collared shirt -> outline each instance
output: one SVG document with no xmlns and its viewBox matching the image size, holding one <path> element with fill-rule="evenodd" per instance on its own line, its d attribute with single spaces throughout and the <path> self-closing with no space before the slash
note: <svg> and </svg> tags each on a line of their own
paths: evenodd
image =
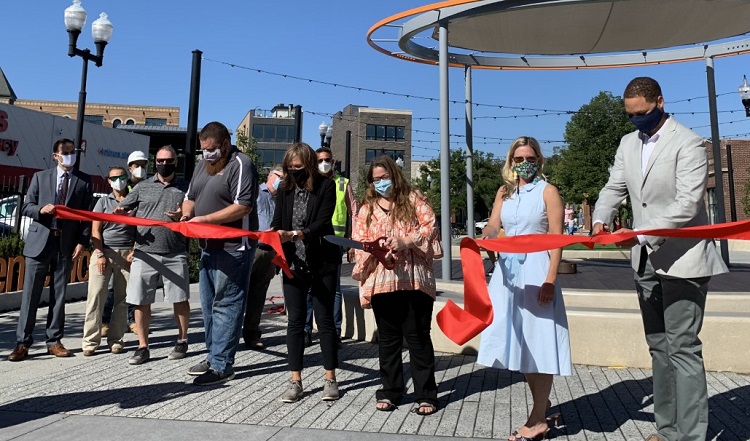
<svg viewBox="0 0 750 441">
<path fill-rule="evenodd" d="M 69 186 L 70 184 L 70 178 L 72 170 L 67 171 L 62 169 L 62 168 L 59 164 L 56 168 L 57 173 L 56 177 L 55 198 L 55 202 L 60 205 L 65 205 L 66 201 L 58 199 L 61 197 L 62 184 L 63 176 L 67 173 L 68 186 L 68 190 L 70 190 Z M 57 221 L 57 217 L 53 217 L 51 227 L 53 230 L 58 228 Z"/>
<path fill-rule="evenodd" d="M 270 191 L 265 183 L 261 183 L 259 187 L 258 197 L 257 199 L 258 229 L 262 231 L 270 229 L 270 226 L 275 208 L 275 198 L 271 195 Z"/>
<path fill-rule="evenodd" d="M 102 231 L 102 239 L 104 247 L 114 249 L 132 248 L 135 239 L 136 227 L 134 226 L 118 223 L 103 222 Z M 94 212 L 105 213 L 112 213 L 118 203 L 113 192 L 109 194 L 100 198 L 97 202 L 93 210 Z"/>
<path fill-rule="evenodd" d="M 643 143 L 642 147 L 641 158 L 642 175 L 645 177 L 646 175 L 648 163 L 656 144 L 663 133 L 664 127 L 667 124 L 663 124 L 661 128 L 651 137 L 644 133 L 639 133 L 639 137 Z"/>
</svg>

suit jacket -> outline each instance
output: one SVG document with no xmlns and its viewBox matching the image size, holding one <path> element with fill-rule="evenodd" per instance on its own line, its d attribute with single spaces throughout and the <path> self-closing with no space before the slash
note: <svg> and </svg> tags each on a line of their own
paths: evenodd
<svg viewBox="0 0 750 441">
<path fill-rule="evenodd" d="M 58 185 L 57 172 L 57 167 L 51 169 L 40 171 L 34 174 L 23 204 L 23 215 L 34 219 L 28 231 L 23 252 L 24 256 L 35 258 L 41 254 L 49 239 L 59 239 L 62 253 L 69 258 L 72 254 L 75 246 L 79 244 L 87 246 L 90 240 L 91 222 L 86 222 L 57 219 L 57 227 L 63 232 L 58 238 L 50 235 L 50 231 L 53 215 L 40 215 L 41 208 L 48 204 L 54 204 Z M 71 170 L 66 198 L 64 205 L 72 209 L 90 210 L 93 197 L 90 176 L 77 170 Z"/>
<path fill-rule="evenodd" d="M 332 220 L 336 199 L 335 182 L 331 179 L 319 176 L 309 197 L 307 205 L 306 227 L 302 230 L 305 237 L 304 241 L 306 248 L 306 263 L 312 272 L 328 272 L 335 271 L 337 266 L 341 264 L 341 248 L 323 239 L 324 235 L 334 235 Z M 294 190 L 287 190 L 280 187 L 276 197 L 275 208 L 271 228 L 278 230 L 292 230 L 292 222 L 294 195 Z M 294 243 L 290 241 L 282 245 L 286 257 L 289 262 L 296 251 Z"/>
<path fill-rule="evenodd" d="M 645 176 L 642 171 L 641 158 L 643 143 L 637 130 L 623 137 L 617 151 L 607 184 L 600 192 L 593 215 L 595 219 L 610 223 L 623 199 L 629 194 L 631 200 L 634 219 L 634 229 L 677 228 L 709 224 L 704 201 L 707 186 L 708 168 L 706 151 L 701 137 L 676 121 L 673 117 L 669 117 L 660 131 L 660 136 L 648 161 Z M 646 236 L 648 257 L 655 270 L 659 274 L 677 278 L 698 278 L 724 273 L 728 271 L 712 240 Z M 643 247 L 635 245 L 631 254 L 632 266 L 637 272 Z"/>
</svg>

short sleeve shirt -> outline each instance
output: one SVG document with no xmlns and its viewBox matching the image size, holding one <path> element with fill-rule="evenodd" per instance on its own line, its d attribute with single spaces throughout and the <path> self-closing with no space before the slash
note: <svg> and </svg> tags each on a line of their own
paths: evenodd
<svg viewBox="0 0 750 441">
<path fill-rule="evenodd" d="M 119 223 L 104 222 L 102 228 L 103 232 L 102 236 L 104 247 L 113 249 L 132 248 L 133 246 L 137 227 Z M 103 213 L 112 213 L 114 209 L 118 204 L 113 192 L 100 198 L 97 202 L 93 210 L 94 212 Z"/>
</svg>

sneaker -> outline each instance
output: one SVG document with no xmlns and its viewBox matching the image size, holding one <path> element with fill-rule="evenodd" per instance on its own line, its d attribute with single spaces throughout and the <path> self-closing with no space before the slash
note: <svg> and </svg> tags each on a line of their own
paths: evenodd
<svg viewBox="0 0 750 441">
<path fill-rule="evenodd" d="M 85 349 L 82 351 L 84 356 L 91 356 L 95 355 L 95 349 Z"/>
<path fill-rule="evenodd" d="M 285 403 L 293 403 L 298 401 L 302 398 L 303 394 L 303 390 L 301 381 L 290 381 L 287 390 L 283 393 L 281 397 L 281 401 Z"/>
<path fill-rule="evenodd" d="M 148 348 L 139 347 L 135 352 L 129 359 L 128 361 L 130 365 L 139 365 L 144 363 L 150 359 L 150 352 Z"/>
<path fill-rule="evenodd" d="M 177 342 L 172 352 L 169 354 L 168 359 L 172 360 L 181 359 L 185 357 L 187 353 L 188 349 L 188 342 Z"/>
<path fill-rule="evenodd" d="M 137 335 L 137 327 L 135 323 L 131 323 L 130 322 L 129 327 L 130 332 Z"/>
<path fill-rule="evenodd" d="M 206 373 L 210 370 L 210 363 L 206 360 L 204 360 L 199 363 L 189 368 L 187 374 L 193 376 L 198 376 L 202 375 Z"/>
<path fill-rule="evenodd" d="M 334 401 L 339 399 L 339 392 L 336 379 L 331 379 L 325 378 L 324 383 L 323 390 L 321 398 L 322 401 Z"/>
<path fill-rule="evenodd" d="M 305 333 L 305 337 L 304 342 L 305 347 L 308 347 L 312 346 L 312 335 L 311 331 Z"/>
<path fill-rule="evenodd" d="M 110 352 L 114 354 L 119 354 L 125 351 L 122 343 L 117 342 L 110 345 Z"/>
<path fill-rule="evenodd" d="M 108 323 L 103 323 L 101 326 L 101 332 L 100 330 L 101 337 L 107 337 L 109 332 L 109 330 L 110 328 Z"/>
<path fill-rule="evenodd" d="M 229 373 L 220 373 L 210 369 L 209 370 L 198 376 L 193 380 L 193 384 L 202 386 L 206 386 L 218 384 L 226 382 L 233 379 L 235 377 L 235 373 L 233 371 Z"/>
</svg>

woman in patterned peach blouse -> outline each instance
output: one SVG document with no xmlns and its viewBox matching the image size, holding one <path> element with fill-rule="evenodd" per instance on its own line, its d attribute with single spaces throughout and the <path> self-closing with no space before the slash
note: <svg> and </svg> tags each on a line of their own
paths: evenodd
<svg viewBox="0 0 750 441">
<path fill-rule="evenodd" d="M 425 416 L 435 413 L 438 407 L 434 352 L 430 331 L 435 294 L 435 281 L 433 271 L 433 259 L 442 257 L 433 211 L 424 195 L 412 189 L 399 168 L 390 157 L 382 156 L 372 162 L 367 177 L 368 185 L 352 236 L 356 241 L 373 241 L 382 238 L 381 244 L 389 249 L 386 259 L 394 259 L 395 267 L 389 271 L 371 254 L 357 249 L 352 277 L 360 282 L 360 299 L 362 307 L 373 309 L 378 329 L 380 376 L 383 387 L 376 392 L 376 409 L 383 411 L 393 411 L 405 393 L 401 352 L 404 338 L 408 343 L 417 414 Z"/>
</svg>

